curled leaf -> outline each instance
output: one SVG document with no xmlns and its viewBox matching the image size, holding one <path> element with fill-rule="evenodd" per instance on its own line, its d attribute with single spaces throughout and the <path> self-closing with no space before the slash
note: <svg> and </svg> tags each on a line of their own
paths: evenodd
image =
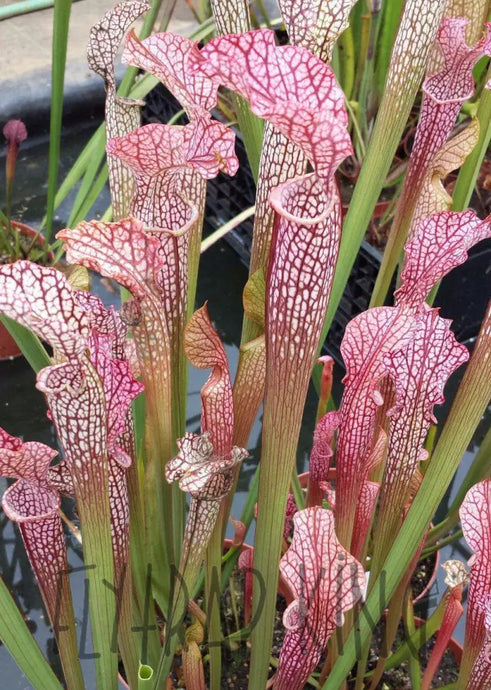
<svg viewBox="0 0 491 690">
<path fill-rule="evenodd" d="M 467 251 L 475 244 L 491 235 L 491 216 L 481 221 L 472 210 L 459 213 L 447 211 L 434 214 L 421 220 L 416 228 L 412 237 L 405 245 L 405 262 L 401 277 L 401 287 L 395 292 L 396 304 L 416 308 L 424 301 L 431 290 L 450 270 L 467 260 Z"/>
<path fill-rule="evenodd" d="M 437 37 L 444 57 L 443 69 L 425 80 L 423 87 L 424 96 L 411 156 L 402 191 L 398 201 L 396 212 L 383 261 L 372 298 L 372 304 L 381 304 L 385 295 L 407 236 L 411 241 L 418 230 L 417 223 L 424 215 L 426 209 L 431 211 L 436 203 L 441 208 L 440 188 L 437 193 L 427 187 L 433 183 L 435 159 L 445 146 L 454 126 L 464 100 L 472 95 L 474 87 L 472 67 L 481 55 L 491 50 L 491 34 L 470 49 L 465 42 L 465 19 L 443 19 Z M 443 3 L 432 3 L 441 7 Z"/>
<path fill-rule="evenodd" d="M 334 519 L 331 511 L 317 507 L 313 507 L 298 512 L 294 517 L 294 536 L 290 547 L 280 561 L 280 571 L 294 598 L 284 614 L 283 622 L 287 630 L 274 683 L 275 690 L 301 690 L 310 674 L 318 663 L 335 628 L 343 624 L 344 613 L 352 608 L 361 597 L 365 583 L 365 575 L 362 567 L 339 543 L 334 530 Z"/>
<path fill-rule="evenodd" d="M 488 11 L 488 5 L 487 0 L 448 0 L 445 10 L 445 17 L 461 17 L 467 19 L 468 23 L 466 27 L 466 37 L 468 44 L 472 44 L 478 40 L 482 33 L 482 28 L 485 22 Z M 436 70 L 429 72 L 433 74 Z"/>
<path fill-rule="evenodd" d="M 472 97 L 474 90 L 474 83 L 472 75 L 472 68 L 480 57 L 491 54 L 491 25 L 486 25 L 486 35 L 472 47 L 467 46 L 465 33 L 468 20 L 463 18 L 445 18 L 442 22 L 438 34 L 438 43 L 443 56 L 444 64 L 442 70 L 426 79 L 423 86 L 424 93 L 428 95 L 435 101 L 441 103 L 455 101 L 460 103 L 467 99 Z"/>
<path fill-rule="evenodd" d="M 411 204 L 415 203 L 425 179 L 431 159 L 445 144 L 453 128 L 462 103 L 473 95 L 474 85 L 472 70 L 475 63 L 482 55 L 491 53 L 491 29 L 486 30 L 488 35 L 471 48 L 465 43 L 465 31 L 467 20 L 460 18 L 448 18 L 443 20 L 440 26 L 437 39 L 443 58 L 442 69 L 426 79 L 423 85 L 424 97 L 411 157 L 400 205 L 406 205 L 406 200 L 412 200 Z"/>
<path fill-rule="evenodd" d="M 443 563 L 442 566 L 446 573 L 444 581 L 447 586 L 452 589 L 461 586 L 466 586 L 469 581 L 469 574 L 465 565 L 462 561 L 456 560 L 450 560 Z"/>
<path fill-rule="evenodd" d="M 397 533 L 404 513 L 404 507 L 410 495 L 413 478 L 418 467 L 418 462 L 427 455 L 423 443 L 431 424 L 436 422 L 433 411 L 435 406 L 444 402 L 443 390 L 450 374 L 468 359 L 468 349 L 457 342 L 450 328 L 450 322 L 440 317 L 436 309 L 427 309 L 417 318 L 410 342 L 404 348 L 388 353 L 384 359 L 387 372 L 394 382 L 396 397 L 395 404 L 387 413 L 390 420 L 389 442 L 378 518 L 379 527 L 375 541 L 374 558 L 379 562 L 383 562 Z"/>
<path fill-rule="evenodd" d="M 266 285 L 264 271 L 259 269 L 249 277 L 245 286 L 243 296 L 244 311 L 250 319 L 254 321 L 264 330 L 265 322 L 265 313 Z"/>
<path fill-rule="evenodd" d="M 178 455 L 167 464 L 166 471 L 167 482 L 179 481 L 179 485 L 182 491 L 189 492 L 195 498 L 220 501 L 228 492 L 232 485 L 233 477 L 231 470 L 247 456 L 247 452 L 234 446 L 227 457 L 218 457 L 214 455 L 209 433 L 205 431 L 201 436 L 193 433 L 188 433 L 177 442 L 179 451 Z"/>
<path fill-rule="evenodd" d="M 0 270 L 0 311 L 33 331 L 50 345 L 68 358 L 80 355 L 85 347 L 85 339 L 89 333 L 89 317 L 79 305 L 71 288 L 63 274 L 52 268 L 42 267 L 28 261 L 18 261 L 12 264 L 2 266 Z"/>
<path fill-rule="evenodd" d="M 0 476 L 18 479 L 4 493 L 2 499 L 2 507 L 7 517 L 18 523 L 29 560 L 36 576 L 49 618 L 57 636 L 62 625 L 69 623 L 75 628 L 69 581 L 67 577 L 68 565 L 65 540 L 62 523 L 58 511 L 61 502 L 57 489 L 50 481 L 49 465 L 58 452 L 39 442 L 23 442 L 0 429 Z M 62 660 L 66 672 L 67 659 L 61 643 Z"/>
<path fill-rule="evenodd" d="M 234 435 L 235 444 L 246 446 L 255 420 L 264 396 L 266 369 L 266 355 L 264 334 L 241 346 L 239 362 L 234 382 L 233 390 L 235 414 Z"/>
<path fill-rule="evenodd" d="M 75 229 L 65 229 L 57 234 L 57 238 L 65 241 L 68 262 L 80 263 L 114 280 L 128 289 L 136 297 L 142 299 L 153 294 L 156 272 L 159 267 L 158 251 L 159 245 L 158 240 L 144 231 L 142 223 L 132 218 L 114 223 L 105 223 L 96 221 L 80 223 Z"/>
<path fill-rule="evenodd" d="M 245 524 L 239 520 L 237 520 L 230 516 L 229 519 L 233 526 L 235 531 L 234 536 L 232 542 L 232 547 L 240 547 L 244 541 L 247 530 L 247 528 Z"/>
<path fill-rule="evenodd" d="M 445 594 L 446 600 L 446 604 L 442 620 L 438 634 L 424 673 L 421 685 L 422 690 L 429 690 L 432 681 L 437 671 L 444 653 L 447 648 L 453 632 L 464 611 L 462 604 L 462 590 L 468 579 L 467 573 L 463 563 L 455 560 L 445 562 L 442 566 L 447 573 L 445 581 L 449 588 Z"/>
<path fill-rule="evenodd" d="M 91 28 L 89 44 L 87 50 L 87 56 L 89 67 L 105 80 L 107 84 L 115 87 L 114 65 L 117 52 L 123 36 L 134 21 L 144 12 L 150 9 L 149 3 L 144 0 L 132 0 L 121 2 L 106 12 L 98 23 Z"/>
<path fill-rule="evenodd" d="M 229 453 L 233 443 L 234 429 L 234 409 L 231 383 L 226 354 L 220 339 L 212 325 L 205 305 L 195 312 L 185 328 L 184 344 L 186 355 L 193 365 L 200 368 L 212 368 L 212 373 L 203 387 L 201 392 L 202 408 L 202 431 L 209 433 L 216 455 L 225 456 Z"/>
<path fill-rule="evenodd" d="M 362 552 L 369 533 L 371 524 L 381 487 L 379 482 L 365 481 L 361 485 L 358 503 L 356 508 L 354 533 L 351 545 L 351 553 L 356 558 L 361 558 Z"/>
<path fill-rule="evenodd" d="M 309 474 L 311 480 L 320 481 L 328 479 L 330 460 L 333 454 L 332 445 L 334 434 L 341 421 L 341 416 L 339 412 L 329 412 L 320 419 L 315 428 L 313 446 L 310 459 Z"/>
<path fill-rule="evenodd" d="M 217 105 L 217 85 L 210 79 L 199 73 L 194 72 L 190 67 L 190 56 L 198 51 L 196 42 L 179 34 L 169 33 L 156 33 L 140 42 L 133 30 L 127 36 L 122 59 L 124 63 L 141 68 L 157 77 L 172 93 L 186 110 L 191 119 L 197 116 L 202 116 L 204 111 L 209 111 Z"/>
<path fill-rule="evenodd" d="M 289 139 L 299 146 L 314 166 L 319 175 L 330 177 L 341 161 L 353 151 L 347 130 L 347 117 L 344 105 L 344 97 L 330 68 L 304 48 L 297 46 L 276 46 L 274 32 L 267 30 L 258 30 L 213 39 L 200 51 L 199 56 L 193 55 L 191 60 L 196 69 L 242 95 L 250 102 L 252 111 L 273 124 Z"/>
<path fill-rule="evenodd" d="M 200 622 L 196 620 L 187 628 L 185 635 L 185 643 L 183 647 L 182 658 L 184 679 L 186 686 L 189 690 L 206 690 L 206 686 L 204 674 L 203 662 L 199 646 L 204 641 L 204 631 Z"/>
<path fill-rule="evenodd" d="M 241 345 L 238 365 L 233 388 L 235 415 L 235 442 L 239 445 L 246 446 L 264 394 L 266 369 L 266 358 L 264 333 L 265 323 L 265 312 L 266 286 L 264 271 L 260 269 L 251 275 L 245 286 L 243 295 L 244 311 L 248 318 L 256 324 L 261 333 L 257 338 Z"/>
<path fill-rule="evenodd" d="M 250 547 L 241 551 L 238 561 L 238 567 L 244 574 L 244 624 L 248 625 L 251 617 L 253 586 L 253 560 L 254 550 Z"/>
<path fill-rule="evenodd" d="M 132 214 L 148 226 L 175 230 L 188 221 L 185 211 L 183 221 L 176 223 L 172 218 L 172 208 L 178 201 L 179 196 L 186 187 L 183 178 L 187 169 L 196 171 L 207 180 L 214 177 L 222 170 L 233 176 L 238 168 L 238 162 L 234 152 L 235 133 L 220 123 L 209 120 L 198 119 L 183 127 L 154 124 L 145 125 L 123 137 L 113 138 L 108 142 L 107 150 L 130 167 L 135 177 L 136 185 L 136 195 L 132 202 Z"/>
<path fill-rule="evenodd" d="M 46 483 L 48 474 L 49 467 L 53 458 L 57 456 L 57 451 L 39 442 L 24 442 L 20 439 L 10 435 L 4 430 L 0 428 L 0 475 L 6 477 L 23 479 L 36 481 L 40 483 Z"/>
<path fill-rule="evenodd" d="M 328 480 L 330 465 L 330 461 L 333 454 L 332 444 L 335 432 L 341 422 L 341 416 L 339 412 L 328 412 L 319 420 L 314 431 L 313 445 L 310 457 L 309 472 L 308 505 L 321 505 L 322 501 L 322 494 L 321 483 Z"/>
<path fill-rule="evenodd" d="M 412 229 L 416 228 L 419 221 L 437 212 L 450 209 L 452 205 L 452 198 L 445 189 L 443 182 L 450 172 L 461 167 L 477 143 L 479 135 L 479 120 L 475 117 L 466 127 L 448 140 L 441 149 L 437 151 L 429 163 L 425 174 L 425 178 L 413 216 L 412 223 Z"/>
<path fill-rule="evenodd" d="M 377 411 L 383 400 L 378 384 L 386 372 L 385 358 L 388 354 L 403 348 L 410 340 L 414 326 L 414 316 L 407 310 L 385 307 L 379 307 L 364 312 L 350 321 L 346 328 L 341 347 L 341 351 L 346 368 L 345 387 L 340 408 L 341 418 L 337 442 L 336 525 L 341 542 L 349 546 L 354 524 L 356 507 L 363 482 L 367 477 L 370 459 L 375 440 L 376 419 Z"/>
<path fill-rule="evenodd" d="M 20 439 L 9 435 L 6 431 L 0 428 L 0 476 L 17 479 L 18 481 L 6 490 L 2 499 L 2 505 L 7 516 L 11 519 L 18 522 L 31 522 L 45 519 L 56 514 L 60 503 L 58 492 L 51 486 L 49 478 L 49 468 L 52 460 L 57 455 L 57 451 L 39 442 L 24 442 Z"/>
</svg>

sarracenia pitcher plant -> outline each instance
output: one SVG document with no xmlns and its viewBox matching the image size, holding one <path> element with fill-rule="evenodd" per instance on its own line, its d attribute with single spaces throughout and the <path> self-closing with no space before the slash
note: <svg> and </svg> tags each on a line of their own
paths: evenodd
<svg viewBox="0 0 491 690">
<path fill-rule="evenodd" d="M 17 261 L 0 266 L 0 313 L 32 332 L 21 341 L 25 350 L 35 343 L 46 365 L 37 369 L 37 382 L 59 440 L 59 450 L 0 430 L 0 475 L 14 481 L 2 495 L 3 512 L 17 523 L 57 641 L 64 676 L 57 679 L 41 653 L 14 643 L 29 638 L 12 598 L 1 588 L 0 636 L 34 688 L 144 688 L 238 688 L 287 690 L 391 687 L 390 672 L 405 661 L 410 687 L 431 688 L 460 616 L 467 616 L 464 649 L 450 687 L 484 690 L 491 687 L 491 464 L 480 451 L 462 487 L 459 502 L 439 525 L 434 516 L 487 407 L 491 393 L 491 306 L 470 349 L 456 340 L 451 321 L 432 306 L 440 280 L 467 259 L 468 251 L 491 235 L 491 218 L 453 203 L 444 179 L 471 155 L 482 161 L 491 129 L 485 60 L 491 53 L 491 26 L 484 27 L 486 2 L 421 2 L 417 14 L 414 2 L 280 0 L 279 5 L 289 43 L 280 45 L 272 28 L 252 27 L 246 1 L 211 0 L 217 33 L 203 44 L 167 31 L 140 39 L 131 24 L 150 7 L 142 0 L 116 4 L 89 33 L 88 64 L 105 81 L 107 155 L 113 219 L 85 220 L 58 233 L 68 263 L 94 271 L 121 286 L 122 303 L 118 312 L 81 287 L 74 271 Z M 195 305 L 208 179 L 238 172 L 234 128 L 218 110 L 224 90 L 231 96 L 258 184 L 250 272 L 244 291 L 244 330 L 234 379 L 223 343 L 210 317 L 219 306 Z M 296 477 L 298 445 L 311 378 L 317 364 L 329 302 L 349 273 L 359 230 L 368 223 L 374 190 L 383 186 L 395 149 L 383 127 L 402 133 L 411 107 L 417 127 L 371 307 L 348 322 L 340 348 L 345 371 L 341 396 L 332 359 L 325 355 L 306 483 Z M 90 681 L 78 654 L 78 636 L 60 506 L 62 494 L 72 498 L 80 523 L 96 676 Z M 447 561 L 444 596 L 418 632 L 415 628 L 411 578 L 422 560 L 458 535 L 458 508 L 463 535 L 474 555 L 469 562 Z M 123 42 L 122 62 L 150 73 L 179 100 L 188 124 L 140 123 L 141 101 L 118 95 L 114 65 Z M 262 426 L 260 460 L 233 543 L 224 538 L 252 428 L 259 416 Z M 201 390 L 201 433 L 186 430 L 187 365 L 211 371 Z M 340 190 L 338 168 L 352 161 L 375 123 L 344 228 L 346 189 Z M 435 416 L 444 399 L 446 382 L 459 369 L 447 419 Z M 241 648 L 244 677 L 228 674 L 226 657 Z M 440 628 L 430 656 L 422 668 L 417 653 Z M 225 634 L 223 611 L 229 600 L 236 629 Z M 255 515 L 253 547 L 243 543 Z M 469 169 L 463 166 L 456 187 L 465 185 Z M 398 265 L 396 291 L 387 296 Z M 378 91 L 386 78 L 377 114 Z"/>
</svg>

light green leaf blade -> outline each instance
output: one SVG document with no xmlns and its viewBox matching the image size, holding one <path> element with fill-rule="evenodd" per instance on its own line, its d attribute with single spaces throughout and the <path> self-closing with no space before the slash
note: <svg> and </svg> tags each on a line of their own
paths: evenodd
<svg viewBox="0 0 491 690">
<path fill-rule="evenodd" d="M 25 622 L 10 593 L 2 578 L 0 578 L 0 639 L 7 648 L 22 672 L 36 690 L 63 690 L 61 685 L 41 651 Z"/>
<path fill-rule="evenodd" d="M 28 329 L 4 315 L 0 315 L 0 319 L 16 342 L 32 368 L 36 373 L 41 369 L 51 364 L 50 357 L 38 337 Z"/>
</svg>

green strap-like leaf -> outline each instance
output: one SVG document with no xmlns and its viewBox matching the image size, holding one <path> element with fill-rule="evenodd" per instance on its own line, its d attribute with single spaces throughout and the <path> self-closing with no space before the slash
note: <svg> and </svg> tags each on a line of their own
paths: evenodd
<svg viewBox="0 0 491 690">
<path fill-rule="evenodd" d="M 28 329 L 9 318 L 0 314 L 0 319 L 16 342 L 32 368 L 36 373 L 41 369 L 51 364 L 50 358 L 48 354 L 37 335 L 33 333 Z"/>
<path fill-rule="evenodd" d="M 26 624 L 9 591 L 2 578 L 0 578 L 0 639 L 7 648 L 20 669 L 36 690 L 62 690 L 62 686 L 56 677 L 49 664 L 41 652 L 35 640 Z"/>
<path fill-rule="evenodd" d="M 480 128 L 479 139 L 473 151 L 467 158 L 459 173 L 453 195 L 453 204 L 452 209 L 458 211 L 467 208 L 476 183 L 480 168 L 491 139 L 491 90 L 484 88 L 476 115 Z M 491 65 L 486 76 L 487 80 L 491 79 Z"/>
<path fill-rule="evenodd" d="M 64 81 L 70 17 L 72 0 L 55 0 L 54 7 L 52 54 L 52 84 L 51 107 L 49 149 L 48 178 L 47 206 L 46 217 L 46 240 L 49 241 L 52 230 L 52 226 L 54 215 L 55 198 L 58 179 L 63 102 Z"/>
</svg>

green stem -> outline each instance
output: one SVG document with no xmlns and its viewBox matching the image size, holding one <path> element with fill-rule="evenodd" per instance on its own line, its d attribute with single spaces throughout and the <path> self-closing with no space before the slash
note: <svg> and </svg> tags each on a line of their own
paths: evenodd
<svg viewBox="0 0 491 690">
<path fill-rule="evenodd" d="M 165 465 L 171 457 L 172 453 L 169 449 L 168 441 L 171 435 L 167 431 L 165 422 L 159 412 L 157 398 L 154 404 L 148 404 L 146 441 L 147 447 L 145 475 L 145 504 L 146 540 L 150 548 L 153 567 L 152 572 L 153 584 L 156 598 L 162 610 L 166 611 L 170 602 L 171 572 L 172 564 L 175 564 L 172 521 L 172 487 L 166 483 L 164 473 Z M 166 404 L 170 404 L 170 395 Z M 158 381 L 153 382 L 158 386 Z"/>
<path fill-rule="evenodd" d="M 408 639 L 392 654 L 386 659 L 384 666 L 385 671 L 398 666 L 409 658 L 410 655 L 424 646 L 427 642 L 440 628 L 443 618 L 446 606 L 446 602 L 443 597 L 432 614 L 419 628 L 415 629 Z M 376 671 L 374 670 L 364 674 L 364 679 L 369 680 L 374 676 Z"/>
<path fill-rule="evenodd" d="M 298 510 L 301 510 L 305 508 L 305 495 L 303 491 L 299 481 L 297 471 L 295 466 L 292 473 L 292 480 L 291 485 Z"/>
<path fill-rule="evenodd" d="M 48 245 L 52 232 L 56 191 L 58 179 L 63 102 L 64 83 L 69 26 L 72 0 L 55 0 L 54 7 L 52 55 L 52 88 L 50 126 L 48 170 L 48 180 L 45 239 Z"/>
<path fill-rule="evenodd" d="M 220 239 L 224 237 L 229 232 L 238 226 L 244 221 L 254 215 L 256 209 L 255 205 L 246 209 L 235 216 L 215 231 L 202 240 L 200 251 L 201 254 L 208 250 L 212 246 Z"/>
<path fill-rule="evenodd" d="M 480 124 L 480 129 L 478 141 L 474 149 L 467 158 L 459 173 L 453 193 L 453 204 L 452 208 L 457 211 L 464 210 L 469 204 L 483 160 L 491 139 L 491 90 L 483 89 L 476 116 Z M 491 79 L 491 66 L 488 68 L 487 79 Z"/>
<path fill-rule="evenodd" d="M 256 0 L 256 4 L 260 13 L 261 13 L 264 22 L 267 28 L 272 28 L 271 20 L 270 20 L 268 12 L 264 4 L 263 0 Z"/>
<path fill-rule="evenodd" d="M 246 527 L 246 534 L 254 517 L 254 512 L 257 501 L 258 488 L 259 482 L 259 465 L 258 465 L 249 487 L 249 489 L 244 507 L 240 519 Z M 232 548 L 224 557 L 224 566 L 222 574 L 222 587 L 225 586 L 235 567 L 240 554 L 240 548 Z"/>
<path fill-rule="evenodd" d="M 457 540 L 462 538 L 463 534 L 462 530 L 458 530 L 446 538 L 441 540 L 436 544 L 423 550 L 419 559 L 422 560 L 426 558 L 446 545 L 454 543 Z"/>
<path fill-rule="evenodd" d="M 67 224 L 68 227 L 74 227 L 77 223 L 79 218 L 82 219 L 85 217 L 81 213 L 81 209 L 87 196 L 89 193 L 95 178 L 103 160 L 105 155 L 104 146 L 100 146 L 91 157 L 89 161 L 81 184 L 79 188 L 68 219 Z"/>
<path fill-rule="evenodd" d="M 233 94 L 232 99 L 236 112 L 238 125 L 242 135 L 249 163 L 255 182 L 257 182 L 262 145 L 264 124 L 262 120 L 253 114 L 247 101 L 237 94 Z M 230 33 L 240 33 L 250 30 L 249 10 L 247 0 L 241 0 L 232 4 L 227 0 L 211 0 L 217 35 L 224 35 Z"/>
<path fill-rule="evenodd" d="M 420 627 L 416 629 L 404 643 L 392 654 L 388 658 L 385 666 L 385 670 L 399 666 L 404 661 L 410 656 L 411 650 L 415 649 L 419 650 L 439 629 L 443 620 L 446 605 L 446 601 L 443 597 L 432 614 Z M 366 677 L 369 678 L 373 675 L 373 671 L 368 673 Z"/>
<path fill-rule="evenodd" d="M 69 576 L 68 564 L 65 557 L 65 563 L 62 568 L 50 574 L 45 571 L 46 559 L 39 547 L 35 542 L 38 535 L 30 522 L 21 522 L 19 526 L 26 549 L 34 571 L 47 613 L 55 634 L 64 676 L 67 686 L 72 690 L 84 690 L 85 686 L 78 651 L 77 632 Z M 44 544 L 44 555 L 47 550 L 61 548 L 65 549 L 63 531 L 61 520 L 57 515 L 57 537 L 53 536 L 53 541 Z M 58 539 L 62 542 L 61 546 Z"/>
<path fill-rule="evenodd" d="M 491 429 L 488 429 L 487 433 L 482 441 L 473 461 L 452 502 L 449 507 L 446 518 L 440 523 L 436 525 L 430 530 L 426 543 L 427 547 L 432 547 L 437 544 L 439 549 L 444 543 L 451 543 L 457 536 L 451 535 L 445 540 L 440 539 L 449 533 L 459 522 L 459 509 L 469 489 L 475 484 L 487 478 L 491 477 Z"/>
<path fill-rule="evenodd" d="M 139 487 L 137 458 L 128 469 L 127 474 L 130 518 L 130 548 L 131 578 L 134 588 L 134 601 L 133 628 L 142 631 L 139 659 L 144 664 L 148 663 L 153 667 L 157 664 L 160 654 L 160 636 L 156 623 L 155 612 L 151 595 L 148 566 L 149 561 L 145 538 L 144 512 Z"/>
<path fill-rule="evenodd" d="M 384 623 L 383 634 L 383 639 L 379 656 L 369 690 L 374 690 L 378 687 L 385 669 L 387 660 L 397 635 L 397 631 L 403 608 L 403 604 L 406 592 L 407 585 L 410 579 L 412 567 L 412 564 L 409 570 L 399 582 L 391 598 Z"/>
<path fill-rule="evenodd" d="M 127 563 L 127 571 L 123 571 L 122 577 L 125 581 L 116 583 L 118 595 L 117 608 L 118 632 L 118 644 L 125 671 L 125 676 L 130 687 L 134 687 L 137 683 L 139 663 L 139 651 L 136 643 L 135 628 L 142 628 L 142 622 L 138 610 L 134 609 L 132 581 L 130 563 Z"/>
<path fill-rule="evenodd" d="M 92 180 L 92 185 L 89 191 L 79 209 L 77 214 L 74 219 L 72 227 L 88 217 L 91 208 L 98 199 L 108 180 L 108 170 L 106 162 L 100 170 L 95 180 Z"/>
<path fill-rule="evenodd" d="M 172 392 L 171 379 L 172 363 L 168 333 L 168 328 L 159 300 L 146 300 L 146 307 L 139 323 L 134 327 L 133 332 L 142 372 L 142 379 L 145 389 L 146 418 L 145 423 L 145 455 L 144 482 L 146 541 L 152 564 L 152 577 L 155 596 L 162 611 L 167 611 L 170 602 L 171 574 L 173 567 L 177 562 L 174 555 L 173 514 L 173 489 L 165 480 L 165 465 L 172 458 L 175 441 L 173 433 L 172 410 Z"/>
<path fill-rule="evenodd" d="M 11 226 L 10 219 L 4 212 L 0 210 L 0 239 L 2 243 L 4 251 L 8 254 L 13 258 L 15 257 L 15 250 L 12 246 L 9 237 L 12 229 Z"/>
<path fill-rule="evenodd" d="M 356 70 L 355 90 L 354 93 L 356 98 L 358 98 L 364 66 L 367 58 L 368 46 L 369 42 L 371 19 L 371 14 L 363 13 L 360 18 L 360 29 L 359 46 Z"/>
<path fill-rule="evenodd" d="M 77 495 L 77 507 L 80 519 L 84 554 L 84 561 L 86 568 L 90 617 L 96 668 L 96 683 L 98 690 L 117 690 L 117 669 L 118 657 L 113 638 L 116 613 L 115 595 L 112 589 L 114 582 L 114 570 L 107 480 L 96 487 L 91 487 L 90 497 Z"/>
<path fill-rule="evenodd" d="M 419 660 L 418 650 L 410 648 L 409 651 L 409 671 L 411 682 L 411 686 L 413 690 L 420 690 L 421 686 L 421 670 Z M 409 589 L 409 596 L 406 597 L 406 605 L 404 613 L 404 625 L 406 632 L 406 637 L 410 637 L 415 633 L 416 629 L 412 600 L 412 594 Z"/>
<path fill-rule="evenodd" d="M 340 36 L 337 43 L 337 52 L 340 72 L 341 84 L 346 100 L 350 100 L 352 96 L 353 92 L 355 76 L 355 49 L 352 30 L 349 26 Z"/>
<path fill-rule="evenodd" d="M 242 135 L 249 163 L 255 181 L 257 184 L 263 139 L 264 121 L 253 114 L 247 101 L 237 94 L 233 94 L 233 101 L 236 112 L 237 122 Z"/>
<path fill-rule="evenodd" d="M 374 65 L 376 54 L 376 46 L 380 27 L 381 11 L 380 1 L 378 0 L 372 2 L 372 8 L 370 16 L 370 26 L 366 53 L 366 57 L 364 61 L 361 80 L 358 99 L 358 112 L 360 125 L 364 135 L 368 138 L 369 125 L 373 112 L 373 101 L 375 97 L 374 78 Z"/>
<path fill-rule="evenodd" d="M 354 144 L 357 157 L 360 160 L 364 160 L 366 154 L 366 150 L 365 145 L 358 121 L 357 116 L 355 109 L 351 103 L 346 99 L 346 107 L 351 118 L 351 122 L 353 126 L 354 133 L 356 136 L 356 140 Z"/>
<path fill-rule="evenodd" d="M 0 7 L 0 21 L 10 18 L 50 8 L 55 5 L 55 0 L 22 0 L 19 2 L 15 2 L 11 4 Z M 77 2 L 81 0 L 73 0 L 73 2 Z"/>
<path fill-rule="evenodd" d="M 265 594 L 263 599 L 260 587 L 255 586 L 253 592 L 253 617 L 258 622 L 252 633 L 252 650 L 249 689 L 266 687 L 269 660 L 274 624 L 279 572 L 278 565 L 280 560 L 286 501 L 295 462 L 295 430 L 291 420 L 288 424 L 290 433 L 285 430 L 280 436 L 276 433 L 271 412 L 268 408 L 266 399 L 263 428 L 263 441 L 261 453 L 259 488 L 258 493 L 258 514 L 254 554 L 254 568 L 264 583 Z"/>
<path fill-rule="evenodd" d="M 220 619 L 220 579 L 222 555 L 222 538 L 221 521 L 219 517 L 207 549 L 205 585 L 206 589 L 208 639 L 210 662 L 210 690 L 220 690 L 221 684 L 221 666 L 222 662 L 221 647 L 222 635 Z"/>
<path fill-rule="evenodd" d="M 376 51 L 375 75 L 374 82 L 376 86 L 378 95 L 382 93 L 386 82 L 387 72 L 392 48 L 399 24 L 404 4 L 404 0 L 392 0 L 382 3 L 382 24 Z"/>
<path fill-rule="evenodd" d="M 218 517 L 220 510 L 220 502 L 192 497 L 187 519 L 183 547 L 179 564 L 179 575 L 174 578 L 172 597 L 172 602 L 166 617 L 166 635 L 155 677 L 155 690 L 164 682 L 169 673 L 178 643 L 182 641 L 182 627 L 190 599 L 198 582 L 207 546 L 213 533 L 218 524 Z"/>
<path fill-rule="evenodd" d="M 483 439 L 472 463 L 449 508 L 449 513 L 453 513 L 454 511 L 459 509 L 462 502 L 468 490 L 475 484 L 491 476 L 491 427 Z"/>
<path fill-rule="evenodd" d="M 55 210 L 58 208 L 85 172 L 89 164 L 93 157 L 104 153 L 105 147 L 105 127 L 102 123 L 91 137 L 79 155 L 77 159 L 67 174 L 56 193 L 54 205 Z M 40 225 L 40 230 L 46 225 L 46 217 L 44 217 Z"/>
</svg>

